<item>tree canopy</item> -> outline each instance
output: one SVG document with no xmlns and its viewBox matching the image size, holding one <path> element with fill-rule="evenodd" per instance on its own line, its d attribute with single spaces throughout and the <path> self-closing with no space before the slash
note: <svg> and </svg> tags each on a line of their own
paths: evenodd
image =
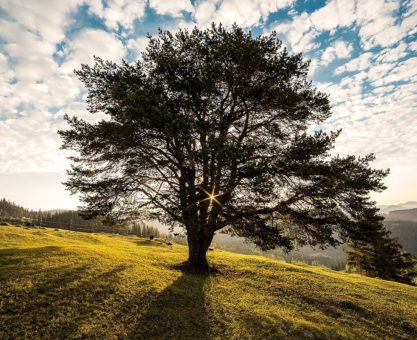
<svg viewBox="0 0 417 340">
<path fill-rule="evenodd" d="M 77 151 L 66 185 L 71 191 L 81 193 L 85 216 L 111 216 L 117 219 L 157 219 L 165 223 L 182 226 L 186 229 L 189 248 L 189 266 L 207 268 L 206 252 L 215 232 L 221 230 L 244 237 L 264 249 L 279 247 L 290 250 L 296 245 L 335 245 L 358 237 L 364 229 L 363 219 L 378 212 L 375 205 L 369 198 L 369 192 L 384 190 L 382 180 L 388 171 L 371 169 L 372 154 L 362 157 L 335 155 L 331 153 L 340 131 L 324 132 L 317 127 L 331 115 L 328 96 L 316 89 L 308 78 L 309 61 L 304 60 L 301 54 L 290 54 L 273 32 L 266 36 L 255 36 L 236 26 L 229 30 L 220 25 L 206 29 L 180 30 L 174 34 L 168 31 L 160 31 L 158 37 L 150 37 L 147 49 L 135 63 L 105 61 L 96 57 L 94 66 L 84 65 L 76 73 L 88 90 L 87 102 L 90 113 L 105 113 L 107 117 L 95 124 L 76 117 L 66 117 L 71 128 L 59 132 L 63 139 L 63 148 Z"/>
</svg>

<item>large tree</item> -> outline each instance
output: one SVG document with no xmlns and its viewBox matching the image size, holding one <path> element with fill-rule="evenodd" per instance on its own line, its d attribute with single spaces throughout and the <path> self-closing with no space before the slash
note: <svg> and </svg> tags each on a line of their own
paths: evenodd
<svg viewBox="0 0 417 340">
<path fill-rule="evenodd" d="M 209 29 L 180 30 L 176 35 L 162 30 L 157 37 L 149 38 L 149 45 L 139 60 L 132 64 L 126 62 L 116 63 L 96 58 L 94 66 L 83 65 L 76 73 L 88 90 L 87 103 L 91 113 L 106 113 L 107 118 L 93 124 L 76 117 L 66 117 L 71 129 L 59 132 L 63 138 L 63 148 L 77 151 L 67 184 L 71 191 L 81 193 L 84 214 L 91 217 L 106 216 L 116 219 L 157 219 L 165 223 L 183 226 L 186 230 L 189 248 L 188 264 L 193 268 L 208 269 L 206 253 L 215 232 L 221 230 L 244 237 L 264 249 L 280 247 L 290 250 L 295 245 L 333 245 L 358 237 L 364 227 L 363 218 L 378 211 L 368 197 L 370 192 L 383 190 L 382 178 L 386 175 L 385 171 L 371 169 L 372 154 L 364 157 L 330 155 L 339 131 L 326 133 L 317 127 L 331 115 L 328 96 L 318 91 L 307 78 L 309 63 L 299 54 L 290 54 L 274 34 L 255 37 L 235 26 L 230 30 L 214 25 Z"/>
</svg>

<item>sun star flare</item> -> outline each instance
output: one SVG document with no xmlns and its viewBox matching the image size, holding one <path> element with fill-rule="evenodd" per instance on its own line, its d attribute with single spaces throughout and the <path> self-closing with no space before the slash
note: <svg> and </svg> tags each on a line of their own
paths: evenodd
<svg viewBox="0 0 417 340">
<path fill-rule="evenodd" d="M 200 189 L 208 196 L 199 202 L 209 201 L 209 206 L 212 206 L 214 201 L 216 203 L 221 207 L 223 207 L 222 203 L 216 198 L 219 197 L 224 194 L 218 192 L 216 195 L 215 191 L 215 187 L 214 185 L 211 192 L 210 192 L 203 188 Z"/>
</svg>

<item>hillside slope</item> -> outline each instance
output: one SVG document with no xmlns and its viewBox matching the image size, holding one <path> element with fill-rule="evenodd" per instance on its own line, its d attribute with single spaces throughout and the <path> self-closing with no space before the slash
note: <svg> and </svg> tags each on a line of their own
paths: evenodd
<svg viewBox="0 0 417 340">
<path fill-rule="evenodd" d="M 410 338 L 417 338 L 417 288 L 392 282 L 341 273 L 317 267 L 287 264 L 260 257 L 234 254 L 217 250 L 210 253 L 210 260 L 221 272 L 207 277 L 182 273 L 176 265 L 186 258 L 186 248 L 178 245 L 168 246 L 161 242 L 129 237 L 99 234 L 90 234 L 48 229 L 26 229 L 14 227 L 0 227 L 0 339 L 6 338 L 92 338 L 113 339 L 136 338 L 193 339 L 220 338 L 224 339 L 327 338 Z"/>
<path fill-rule="evenodd" d="M 390 212 L 386 218 L 387 220 L 404 221 L 417 221 L 417 208 L 412 208 L 414 209 L 407 209 L 390 211 Z"/>
</svg>

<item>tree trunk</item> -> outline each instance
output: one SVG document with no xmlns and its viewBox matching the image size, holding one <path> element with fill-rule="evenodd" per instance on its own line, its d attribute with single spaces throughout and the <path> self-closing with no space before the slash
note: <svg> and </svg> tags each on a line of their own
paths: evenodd
<svg viewBox="0 0 417 340">
<path fill-rule="evenodd" d="M 189 256 L 187 262 L 188 267 L 192 270 L 198 272 L 206 272 L 209 270 L 209 266 L 206 255 L 208 249 L 213 239 L 214 233 L 211 232 L 207 233 L 203 233 L 194 236 L 191 234 L 188 235 L 188 240 Z"/>
</svg>

